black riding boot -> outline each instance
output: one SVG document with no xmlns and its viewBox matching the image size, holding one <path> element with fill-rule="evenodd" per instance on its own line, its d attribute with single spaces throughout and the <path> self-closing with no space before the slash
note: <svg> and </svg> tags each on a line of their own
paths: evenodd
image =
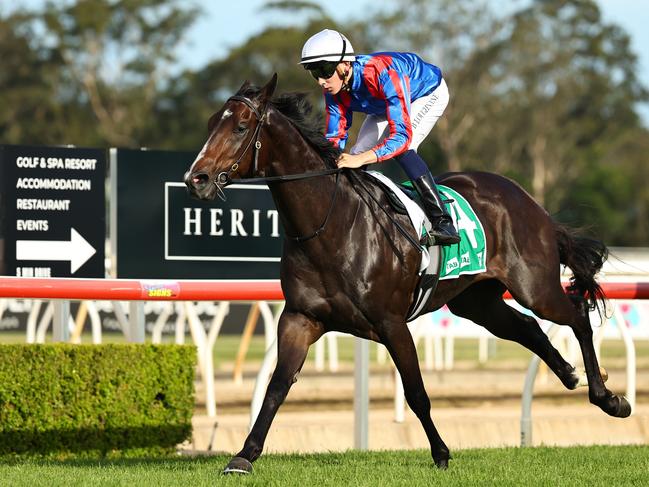
<svg viewBox="0 0 649 487">
<path fill-rule="evenodd" d="M 447 213 L 437 189 L 435 182 L 430 174 L 425 174 L 412 181 L 423 202 L 424 210 L 430 221 L 432 226 L 430 234 L 438 245 L 450 245 L 460 243 L 460 238 L 453 224 L 452 217 Z"/>
</svg>

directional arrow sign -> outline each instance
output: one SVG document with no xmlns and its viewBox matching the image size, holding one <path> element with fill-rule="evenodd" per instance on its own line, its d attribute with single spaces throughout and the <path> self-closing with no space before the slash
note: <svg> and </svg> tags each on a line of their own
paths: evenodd
<svg viewBox="0 0 649 487">
<path fill-rule="evenodd" d="M 71 274 L 73 274 L 89 259 L 96 253 L 96 249 L 89 244 L 74 228 L 71 228 L 71 235 L 69 241 L 27 240 L 16 240 L 16 260 L 57 261 L 70 261 L 71 267 Z"/>
</svg>

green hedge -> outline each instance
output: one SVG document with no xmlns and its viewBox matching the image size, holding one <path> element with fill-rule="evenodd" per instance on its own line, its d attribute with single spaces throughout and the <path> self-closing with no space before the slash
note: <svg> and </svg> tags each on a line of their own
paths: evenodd
<svg viewBox="0 0 649 487">
<path fill-rule="evenodd" d="M 27 454 L 96 453 L 103 456 L 119 451 L 169 451 L 191 436 L 191 419 L 194 406 L 193 385 L 196 352 L 193 346 L 129 344 L 90 345 L 49 344 L 45 345 L 0 345 L 0 455 Z"/>
</svg>

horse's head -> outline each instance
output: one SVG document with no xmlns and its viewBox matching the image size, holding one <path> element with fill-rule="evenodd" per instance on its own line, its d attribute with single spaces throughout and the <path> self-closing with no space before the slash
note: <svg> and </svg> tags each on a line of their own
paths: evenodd
<svg viewBox="0 0 649 487">
<path fill-rule="evenodd" d="M 253 93 L 247 80 L 235 95 L 228 99 L 222 108 L 210 117 L 208 124 L 209 136 L 202 149 L 185 175 L 184 180 L 191 194 L 201 199 L 212 200 L 217 195 L 224 199 L 222 188 L 229 184 L 234 174 L 240 177 L 252 177 L 260 172 L 257 166 L 263 126 L 266 122 L 268 105 L 277 83 L 276 73 L 263 88 Z"/>
</svg>

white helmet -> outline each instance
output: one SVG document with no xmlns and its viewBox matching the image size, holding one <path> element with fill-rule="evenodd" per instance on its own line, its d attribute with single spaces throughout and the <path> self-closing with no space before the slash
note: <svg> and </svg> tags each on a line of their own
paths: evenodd
<svg viewBox="0 0 649 487">
<path fill-rule="evenodd" d="M 321 61 L 339 62 L 346 61 L 354 61 L 355 57 L 353 48 L 349 40 L 342 34 L 335 30 L 325 29 L 309 38 L 303 46 L 300 64 L 304 64 L 313 63 Z"/>
</svg>

